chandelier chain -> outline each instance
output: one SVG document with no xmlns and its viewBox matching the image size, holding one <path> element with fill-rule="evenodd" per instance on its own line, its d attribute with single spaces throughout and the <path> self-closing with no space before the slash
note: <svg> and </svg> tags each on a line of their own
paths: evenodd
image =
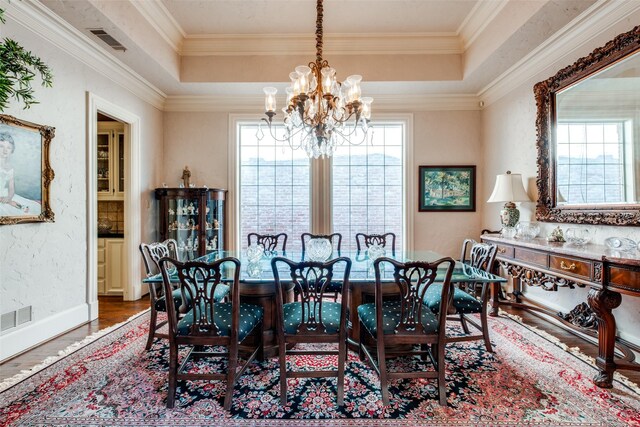
<svg viewBox="0 0 640 427">
<path fill-rule="evenodd" d="M 317 9 L 316 32 L 316 60 L 319 65 L 322 61 L 323 39 L 323 0 L 317 0 Z"/>
</svg>

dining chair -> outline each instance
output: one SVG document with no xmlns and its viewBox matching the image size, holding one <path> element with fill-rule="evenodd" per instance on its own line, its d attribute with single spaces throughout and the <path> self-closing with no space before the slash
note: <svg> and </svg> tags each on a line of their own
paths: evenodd
<svg viewBox="0 0 640 427">
<path fill-rule="evenodd" d="M 349 278 L 351 266 L 351 259 L 344 257 L 338 257 L 326 262 L 304 261 L 298 263 L 282 257 L 275 257 L 271 262 L 276 285 L 277 335 L 279 351 L 281 405 L 287 405 L 287 378 L 330 377 L 337 377 L 337 404 L 342 407 L 344 400 L 344 377 L 347 352 L 347 328 L 348 318 L 347 305 L 349 289 Z M 287 370 L 286 355 L 338 355 L 337 370 L 301 371 Z M 341 288 L 342 303 L 324 300 L 324 294 L 327 290 L 328 285 L 335 277 L 340 277 L 345 285 Z M 315 350 L 288 348 L 292 345 L 302 343 L 338 343 L 338 350 Z M 282 295 L 292 284 L 300 299 L 289 303 L 284 303 Z M 288 277 L 281 279 L 279 267 L 285 267 Z"/>
<path fill-rule="evenodd" d="M 341 248 L 342 236 L 340 233 L 335 233 L 327 235 L 307 233 L 302 233 L 301 236 L 302 250 L 303 258 L 310 241 L 316 239 L 325 239 L 330 241 L 334 252 L 340 255 Z M 339 281 L 332 281 L 327 285 L 326 294 L 333 294 L 333 300 L 336 301 L 342 290 L 342 283 Z M 294 293 L 297 298 L 297 293 Z"/>
<path fill-rule="evenodd" d="M 481 285 L 474 283 L 469 283 L 466 291 L 458 287 L 454 287 L 450 313 L 454 311 L 454 316 L 450 320 L 460 320 L 465 336 L 447 336 L 445 342 L 473 341 L 483 339 L 487 352 L 493 352 L 489 334 L 488 321 L 488 303 L 491 283 L 485 283 Z M 462 246 L 461 261 L 475 268 L 491 273 L 493 269 L 497 251 L 497 246 L 493 244 L 475 242 L 471 239 L 465 239 Z M 435 285 L 425 293 L 424 301 L 434 313 L 438 313 L 441 302 L 441 297 L 438 289 L 439 285 Z M 474 319 L 468 316 L 470 314 L 480 314 L 480 325 Z M 481 333 L 470 335 L 469 323 Z M 479 287 L 481 291 L 480 297 L 477 299 L 477 291 Z"/>
<path fill-rule="evenodd" d="M 161 258 L 159 263 L 163 278 L 165 292 L 169 294 L 172 290 L 171 276 L 176 273 L 179 280 L 179 288 L 184 297 L 192 302 L 187 312 L 180 319 L 175 306 L 170 304 L 167 307 L 169 330 L 169 368 L 167 408 L 174 408 L 177 382 L 181 380 L 227 380 L 227 386 L 224 401 L 224 410 L 230 410 L 236 380 L 241 376 L 252 361 L 258 356 L 263 356 L 262 332 L 263 307 L 240 302 L 239 293 L 240 262 L 237 258 L 227 257 L 209 263 L 196 261 L 178 262 L 170 258 Z M 214 373 L 204 370 L 196 372 L 188 372 L 184 370 L 191 360 L 210 357 L 228 358 L 226 372 Z M 238 372 L 238 345 L 255 330 L 257 345 Z M 230 286 L 222 282 L 231 278 L 230 302 L 217 302 L 216 289 L 221 286 Z M 179 351 L 182 346 L 191 347 L 179 365 Z M 204 347 L 224 346 L 226 351 L 206 352 Z M 226 275 L 231 270 L 232 277 Z"/>
<path fill-rule="evenodd" d="M 342 235 L 339 233 L 327 234 L 329 235 L 306 233 L 302 233 L 301 238 L 302 252 L 304 253 L 307 247 L 310 240 L 317 239 L 326 239 L 330 241 L 332 245 L 333 250 L 339 253 L 341 250 Z"/>
<path fill-rule="evenodd" d="M 147 277 L 150 277 L 161 274 L 160 268 L 158 263 L 161 258 L 166 257 L 170 258 L 174 260 L 179 260 L 177 242 L 173 239 L 169 239 L 162 242 L 157 242 L 149 244 L 141 243 L 139 246 L 143 259 Z M 164 339 L 168 339 L 168 334 L 157 332 L 168 322 L 165 320 L 157 323 L 158 312 L 167 312 L 166 295 L 162 282 L 149 282 L 150 310 L 150 324 L 148 337 L 145 349 L 150 350 L 154 338 Z M 186 311 L 190 302 L 183 304 L 183 296 L 180 289 L 176 288 L 170 294 L 174 305 L 179 313 Z M 217 288 L 215 296 L 217 302 L 224 300 L 227 296 L 229 292 L 229 287 L 224 285 Z"/>
<path fill-rule="evenodd" d="M 450 282 L 455 263 L 452 258 L 443 258 L 433 262 L 414 261 L 403 263 L 387 257 L 382 257 L 374 260 L 375 278 L 375 303 L 362 304 L 357 308 L 360 325 L 359 353 L 361 360 L 367 359 L 379 376 L 383 405 L 389 405 L 388 381 L 395 378 L 436 378 L 440 405 L 446 405 L 447 401 L 446 395 L 444 342 L 447 313 L 446 305 L 451 287 Z M 400 371 L 389 372 L 386 363 L 387 357 L 419 355 L 430 360 L 434 367 L 434 371 L 423 370 L 410 372 Z M 425 292 L 434 287 L 438 268 L 442 266 L 447 269 L 439 290 L 442 301 L 446 301 L 438 314 L 434 314 L 423 302 Z M 385 267 L 390 264 L 393 281 L 398 291 L 398 297 L 391 297 L 386 290 L 384 301 L 381 274 L 384 263 Z M 376 343 L 376 361 L 365 343 L 368 337 Z M 408 345 L 419 344 L 420 350 L 393 349 L 391 346 Z"/>
<path fill-rule="evenodd" d="M 389 248 L 391 249 L 393 255 L 395 255 L 396 245 L 396 235 L 391 232 L 381 234 L 371 234 L 357 233 L 355 236 L 357 248 L 357 251 L 361 251 L 363 248 L 366 249 L 375 244 L 376 244 L 386 249 Z"/>
<path fill-rule="evenodd" d="M 177 243 L 174 239 L 169 239 L 162 242 L 158 242 L 149 244 L 143 243 L 139 244 L 139 249 L 142 255 L 147 278 L 160 274 L 160 269 L 158 264 L 158 260 L 164 257 L 169 257 L 174 259 L 178 259 Z M 158 312 L 166 312 L 166 300 L 163 287 L 162 282 L 148 283 L 150 302 L 150 321 L 148 337 L 145 349 L 150 350 L 154 338 L 167 339 L 169 335 L 158 332 L 167 322 L 166 320 L 157 323 Z M 175 290 L 171 296 L 177 308 L 182 304 L 181 294 Z"/>
<path fill-rule="evenodd" d="M 262 244 L 266 252 L 270 252 L 277 251 L 286 252 L 286 245 L 288 237 L 286 233 L 272 234 L 267 234 L 249 233 L 247 236 L 248 247 L 253 243 L 258 244 Z"/>
</svg>

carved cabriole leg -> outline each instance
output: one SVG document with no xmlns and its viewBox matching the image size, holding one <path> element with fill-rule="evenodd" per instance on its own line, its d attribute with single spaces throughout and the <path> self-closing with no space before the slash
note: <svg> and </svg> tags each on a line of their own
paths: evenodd
<svg viewBox="0 0 640 427">
<path fill-rule="evenodd" d="M 616 321 L 611 311 L 621 305 L 621 294 L 605 289 L 599 289 L 591 288 L 588 297 L 588 304 L 594 312 L 598 320 L 598 332 L 599 354 L 596 360 L 596 364 L 600 370 L 599 374 L 593 380 L 596 385 L 600 387 L 608 388 L 612 387 L 613 374 L 616 368 L 614 357 L 616 330 Z"/>
</svg>

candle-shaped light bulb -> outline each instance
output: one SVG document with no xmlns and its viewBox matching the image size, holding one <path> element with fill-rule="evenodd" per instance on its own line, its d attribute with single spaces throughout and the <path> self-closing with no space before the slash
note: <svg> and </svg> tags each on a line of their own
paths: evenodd
<svg viewBox="0 0 640 427">
<path fill-rule="evenodd" d="M 299 66 L 294 69 L 298 75 L 298 79 L 299 83 L 300 93 L 306 94 L 309 90 L 311 69 L 307 66 Z"/>
<path fill-rule="evenodd" d="M 300 88 L 299 84 L 298 73 L 294 71 L 289 74 L 289 76 L 291 80 L 291 85 L 294 96 L 298 96 L 300 93 Z"/>
<path fill-rule="evenodd" d="M 330 94 L 335 80 L 335 69 L 329 67 L 325 67 L 321 69 L 322 79 L 322 89 L 324 94 Z"/>
<path fill-rule="evenodd" d="M 287 87 L 285 90 L 285 91 L 287 95 L 286 101 L 286 105 L 289 106 L 291 103 L 292 99 L 294 95 L 294 91 L 293 87 Z"/>
<path fill-rule="evenodd" d="M 371 103 L 373 102 L 373 98 L 369 97 L 363 97 L 361 100 L 362 104 L 361 117 L 367 120 L 371 119 Z"/>
<path fill-rule="evenodd" d="M 276 108 L 276 98 L 275 96 L 277 92 L 277 89 L 273 87 L 265 87 L 263 90 L 265 94 L 265 111 L 268 112 L 275 112 Z"/>
<path fill-rule="evenodd" d="M 352 102 L 360 100 L 361 92 L 360 85 L 361 79 L 362 81 L 362 76 L 358 75 L 352 75 L 347 78 L 347 82 L 348 81 L 351 87 L 349 93 L 349 102 Z"/>
</svg>

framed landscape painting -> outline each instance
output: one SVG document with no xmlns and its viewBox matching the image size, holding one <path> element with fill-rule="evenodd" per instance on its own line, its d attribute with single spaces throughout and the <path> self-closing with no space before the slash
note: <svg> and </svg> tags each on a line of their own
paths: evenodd
<svg viewBox="0 0 640 427">
<path fill-rule="evenodd" d="M 54 128 L 24 121 L 11 116 L 0 114 L 0 225 L 5 225 L 29 222 L 52 222 L 55 218 L 49 202 L 49 190 L 50 184 L 54 177 L 54 173 L 49 161 L 49 148 L 55 132 Z"/>
<path fill-rule="evenodd" d="M 476 209 L 475 199 L 476 175 L 476 166 L 419 166 L 419 211 L 423 212 L 428 211 L 455 211 L 474 212 Z"/>
</svg>

